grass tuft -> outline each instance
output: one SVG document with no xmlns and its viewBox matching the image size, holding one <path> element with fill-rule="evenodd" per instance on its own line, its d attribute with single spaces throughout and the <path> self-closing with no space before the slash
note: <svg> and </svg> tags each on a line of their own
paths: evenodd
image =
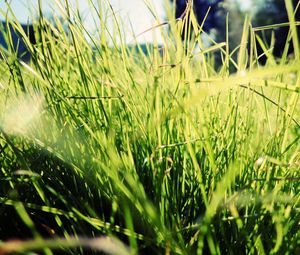
<svg viewBox="0 0 300 255">
<path fill-rule="evenodd" d="M 240 46 L 230 52 L 229 42 L 215 42 L 206 34 L 211 43 L 210 47 L 204 48 L 202 25 L 197 23 L 190 4 L 183 16 L 177 20 L 172 19 L 174 10 L 168 10 L 168 22 L 159 22 L 143 33 L 160 31 L 165 44 L 161 45 L 154 41 L 152 45 L 126 45 L 120 18 L 107 1 L 99 1 L 99 6 L 90 1 L 90 12 L 99 29 L 94 34 L 86 28 L 78 10 L 72 9 L 67 2 L 55 1 L 61 13 L 50 20 L 43 16 L 40 5 L 40 17 L 34 24 L 37 42 L 33 45 L 18 22 L 8 21 L 22 36 L 32 57 L 29 63 L 22 62 L 13 49 L 0 49 L 0 71 L 0 166 L 0 254 L 19 252 L 40 251 L 45 254 L 53 254 L 57 249 L 66 254 L 85 254 L 87 247 L 93 255 L 100 251 L 110 254 L 232 254 L 239 252 L 250 254 L 298 254 L 300 241 L 299 222 L 300 116 L 299 99 L 300 63 L 297 31 L 291 1 L 285 0 L 290 22 L 253 29 L 249 20 L 245 20 Z M 277 59 L 271 53 L 269 46 L 255 33 L 260 30 L 275 29 L 282 25 L 289 25 L 291 31 L 286 45 L 294 44 L 295 54 Z M 265 66 L 261 66 L 255 45 L 260 45 L 267 60 Z M 217 53 L 221 56 L 221 65 L 216 65 Z M 8 32 L 7 39 L 12 44 L 12 39 Z"/>
</svg>

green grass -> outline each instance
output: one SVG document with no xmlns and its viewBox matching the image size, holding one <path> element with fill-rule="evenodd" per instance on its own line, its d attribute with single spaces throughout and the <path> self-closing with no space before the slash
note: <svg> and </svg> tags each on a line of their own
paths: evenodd
<svg viewBox="0 0 300 255">
<path fill-rule="evenodd" d="M 291 3 L 287 0 L 291 31 L 289 43 L 293 43 L 296 50 L 292 57 L 284 53 L 281 59 L 276 59 L 269 53 L 267 45 L 255 33 L 261 28 L 252 28 L 246 18 L 240 47 L 234 50 L 226 43 L 213 43 L 212 47 L 195 54 L 195 44 L 204 45 L 196 34 L 203 33 L 192 12 L 188 12 L 190 22 L 189 26 L 182 26 L 186 20 L 176 22 L 169 16 L 168 32 L 164 32 L 164 54 L 160 56 L 158 46 L 154 43 L 147 56 L 142 52 L 129 52 L 119 31 L 117 14 L 97 12 L 95 18 L 103 32 L 96 35 L 88 34 L 76 12 L 68 8 L 62 10 L 63 19 L 69 20 L 69 34 L 65 33 L 59 19 L 53 29 L 55 36 L 47 28 L 52 25 L 42 17 L 35 26 L 40 43 L 29 46 L 33 57 L 31 63 L 20 62 L 13 54 L 1 60 L 0 115 L 0 214 L 0 254 L 38 250 L 45 254 L 56 254 L 57 249 L 66 254 L 96 254 L 100 251 L 115 254 L 235 254 L 239 252 L 249 254 L 299 254 L 300 236 L 299 224 L 300 216 L 300 127 L 299 95 L 300 83 L 300 53 Z M 266 49 L 267 64 L 260 67 L 254 44 L 255 39 Z M 116 17 L 116 32 L 105 33 L 107 16 Z M 220 67 L 214 65 L 214 55 L 217 51 L 223 61 Z M 187 37 L 192 39 L 183 42 L 180 37 L 183 28 Z M 233 58 L 233 51 L 237 52 L 237 59 Z M 96 48 L 93 52 L 88 41 Z M 20 29 L 19 24 L 14 24 L 16 30 Z M 16 243 L 10 239 L 24 241 Z M 251 48 L 248 55 L 247 45 Z"/>
</svg>

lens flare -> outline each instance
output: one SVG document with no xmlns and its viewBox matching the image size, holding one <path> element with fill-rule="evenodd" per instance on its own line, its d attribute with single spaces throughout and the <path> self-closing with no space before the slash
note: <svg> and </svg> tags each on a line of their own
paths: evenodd
<svg viewBox="0 0 300 255">
<path fill-rule="evenodd" d="M 6 105 L 6 109 L 7 109 L 2 117 L 1 127 L 6 133 L 15 135 L 19 135 L 26 134 L 32 125 L 37 119 L 40 115 L 42 111 L 44 102 L 44 98 L 41 94 L 29 95 L 30 94 L 20 97 Z"/>
</svg>

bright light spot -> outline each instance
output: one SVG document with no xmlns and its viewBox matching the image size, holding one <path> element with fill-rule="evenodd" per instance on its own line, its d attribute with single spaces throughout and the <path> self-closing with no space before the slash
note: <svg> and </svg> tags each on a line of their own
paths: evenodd
<svg viewBox="0 0 300 255">
<path fill-rule="evenodd" d="M 238 0 L 239 5 L 240 3 L 241 8 L 243 11 L 247 11 L 250 10 L 252 3 L 253 5 L 252 0 Z"/>
<path fill-rule="evenodd" d="M 1 127 L 6 133 L 11 134 L 26 134 L 31 124 L 37 119 L 41 112 L 44 100 L 44 97 L 40 95 L 30 96 L 28 95 L 23 97 L 19 98 L 15 101 L 10 103 L 7 108 L 9 109 L 4 115 L 2 122 Z"/>
<path fill-rule="evenodd" d="M 240 73 L 241 78 L 242 77 L 245 77 L 247 74 L 248 73 L 244 70 L 243 69 Z"/>
<path fill-rule="evenodd" d="M 255 163 L 255 167 L 258 168 L 259 167 L 265 162 L 266 158 L 267 157 L 262 156 L 258 158 Z"/>
<path fill-rule="evenodd" d="M 160 19 L 160 23 L 162 21 L 164 13 L 163 6 L 162 7 L 163 1 L 151 1 L 149 6 L 142 0 L 131 0 L 129 4 L 128 1 L 120 0 L 111 0 L 110 3 L 117 17 L 121 19 L 119 24 L 125 38 L 125 42 L 129 44 L 135 43 L 135 38 L 139 44 L 141 43 L 157 41 L 158 43 L 162 43 L 162 38 L 159 29 L 150 29 L 159 24 L 159 22 L 156 18 Z M 148 7 L 154 10 L 158 17 L 154 17 Z M 113 20 L 110 21 L 110 23 L 113 24 Z M 145 31 L 149 29 L 146 33 Z M 139 36 L 136 38 L 134 37 Z"/>
</svg>

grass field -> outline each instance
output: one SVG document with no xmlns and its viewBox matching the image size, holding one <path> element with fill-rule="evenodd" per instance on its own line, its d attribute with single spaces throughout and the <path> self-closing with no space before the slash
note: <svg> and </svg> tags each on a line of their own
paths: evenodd
<svg viewBox="0 0 300 255">
<path fill-rule="evenodd" d="M 164 31 L 164 54 L 155 43 L 147 56 L 142 51 L 129 52 L 122 42 L 121 32 L 107 34 L 104 14 L 98 11 L 97 18 L 102 31 L 97 35 L 88 34 L 76 13 L 66 7 L 60 15 L 69 22 L 67 35 L 58 18 L 54 27 L 42 16 L 36 25 L 40 42 L 36 45 L 27 44 L 33 58 L 29 64 L 20 61 L 12 54 L 8 57 L 4 56 L 0 63 L 0 241 L 0 255 L 18 252 L 25 254 L 83 254 L 199 254 L 300 254 L 300 104 L 300 51 L 291 1 L 286 0 L 290 21 L 290 34 L 286 46 L 294 45 L 295 53 L 289 57 L 285 50 L 281 59 L 274 59 L 268 46 L 255 36 L 255 30 L 246 19 L 240 45 L 237 49 L 230 49 L 228 42 L 220 43 L 212 42 L 211 47 L 203 49 L 201 39 L 198 35 L 202 32 L 192 12 L 188 12 L 189 19 L 174 21 L 169 13 L 169 23 Z M 256 53 L 255 40 L 265 48 L 267 63 L 261 67 Z M 218 66 L 214 64 L 214 54 L 219 54 L 222 64 Z M 181 40 L 181 33 L 192 40 Z M 197 43 L 202 51 L 195 51 Z M 21 26 L 14 23 L 15 30 Z"/>
</svg>

